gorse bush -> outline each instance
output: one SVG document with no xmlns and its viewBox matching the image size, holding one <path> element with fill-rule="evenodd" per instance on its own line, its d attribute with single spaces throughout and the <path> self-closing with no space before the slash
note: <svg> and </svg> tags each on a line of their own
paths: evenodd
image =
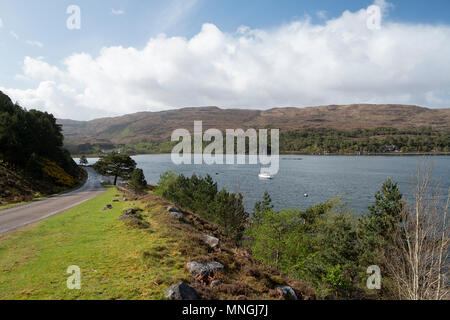
<svg viewBox="0 0 450 320">
<path fill-rule="evenodd" d="M 54 162 L 43 158 L 42 163 L 42 170 L 47 176 L 52 178 L 57 184 L 68 187 L 73 186 L 78 182 L 75 178 L 66 173 L 63 169 Z"/>
<path fill-rule="evenodd" d="M 230 193 L 225 190 L 219 191 L 217 185 L 209 174 L 204 178 L 194 175 L 190 178 L 181 175 L 177 175 L 172 172 L 167 172 L 162 175 L 155 193 L 160 195 L 182 207 L 191 210 L 196 213 L 221 227 L 224 234 L 237 243 L 241 241 L 249 217 L 243 206 L 243 198 L 241 194 L 236 194 Z"/>
</svg>

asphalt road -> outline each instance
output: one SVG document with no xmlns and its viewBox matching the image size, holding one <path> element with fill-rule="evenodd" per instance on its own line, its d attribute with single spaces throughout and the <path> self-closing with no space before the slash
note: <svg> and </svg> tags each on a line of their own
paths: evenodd
<svg viewBox="0 0 450 320">
<path fill-rule="evenodd" d="M 88 178 L 85 184 L 80 188 L 76 190 L 39 201 L 34 202 L 20 206 L 0 211 L 0 235 L 2 235 L 30 224 L 44 219 L 54 215 L 58 214 L 98 196 L 106 190 L 101 184 L 102 176 L 98 175 L 92 168 L 86 168 L 88 174 Z"/>
</svg>

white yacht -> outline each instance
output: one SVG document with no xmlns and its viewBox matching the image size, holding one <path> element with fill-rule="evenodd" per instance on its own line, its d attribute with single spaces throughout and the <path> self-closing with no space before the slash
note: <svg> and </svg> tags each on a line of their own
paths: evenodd
<svg viewBox="0 0 450 320">
<path fill-rule="evenodd" d="M 259 175 L 259 178 L 264 179 L 273 179 L 274 176 L 267 173 L 262 173 L 262 171 Z"/>
</svg>

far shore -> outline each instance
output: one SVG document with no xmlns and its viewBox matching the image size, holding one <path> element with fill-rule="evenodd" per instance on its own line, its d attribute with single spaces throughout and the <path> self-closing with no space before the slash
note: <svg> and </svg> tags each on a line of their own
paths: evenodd
<svg viewBox="0 0 450 320">
<path fill-rule="evenodd" d="M 449 156 L 450 152 L 396 152 L 374 153 L 358 153 L 360 152 L 352 153 L 315 153 L 293 152 L 280 152 L 280 156 L 286 155 L 321 156 Z M 128 155 L 132 156 L 149 155 L 169 155 L 172 153 L 128 153 Z M 107 154 L 85 154 L 84 156 L 88 158 L 98 158 Z M 79 158 L 84 155 L 70 155 L 74 158 Z"/>
</svg>

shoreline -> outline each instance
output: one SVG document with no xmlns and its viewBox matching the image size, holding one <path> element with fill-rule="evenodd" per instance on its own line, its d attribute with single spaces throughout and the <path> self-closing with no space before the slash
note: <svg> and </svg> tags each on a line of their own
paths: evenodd
<svg viewBox="0 0 450 320">
<path fill-rule="evenodd" d="M 279 155 L 282 156 L 290 155 L 307 156 L 450 156 L 450 152 L 396 152 L 374 153 L 358 153 L 360 152 L 354 153 L 310 153 L 298 152 L 292 151 L 294 152 L 280 152 Z M 169 155 L 172 153 L 128 153 L 129 156 L 156 155 Z M 107 154 L 86 154 L 85 157 L 90 158 L 98 158 Z M 71 155 L 71 157 L 79 159 L 82 155 Z"/>
</svg>

